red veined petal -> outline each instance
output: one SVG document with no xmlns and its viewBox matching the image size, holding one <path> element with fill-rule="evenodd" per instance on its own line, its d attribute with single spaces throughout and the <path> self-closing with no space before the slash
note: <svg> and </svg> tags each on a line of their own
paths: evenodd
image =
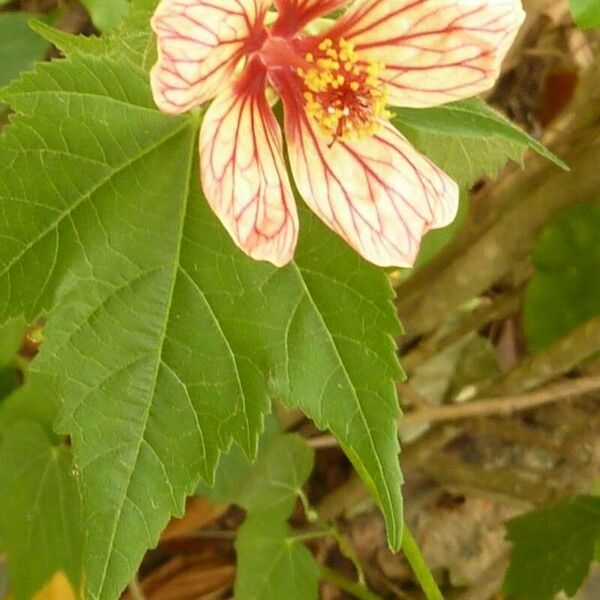
<svg viewBox="0 0 600 600">
<path fill-rule="evenodd" d="M 458 207 L 458 186 L 446 174 L 417 152 L 399 132 L 389 123 L 382 124 L 378 132 L 367 138 L 350 141 L 337 140 L 332 143 L 314 130 L 305 113 L 292 109 L 288 98 L 286 104 L 286 132 L 291 167 L 299 192 L 310 207 L 330 228 L 341 236 L 360 254 L 369 261 L 380 266 L 412 266 L 417 255 L 422 237 L 428 230 L 449 224 L 455 218 Z"/>
<path fill-rule="evenodd" d="M 152 18 L 152 27 L 158 38 L 158 60 L 151 73 L 151 82 L 155 102 L 162 111 L 173 114 L 184 112 L 212 98 L 225 86 L 232 76 L 239 61 L 255 46 L 260 46 L 266 35 L 263 24 L 266 11 L 271 4 L 270 0 L 162 0 Z"/>
<path fill-rule="evenodd" d="M 432 106 L 473 96 L 491 87 L 499 75 L 501 63 L 512 44 L 525 15 L 520 0 L 359 0 L 326 36 L 334 38 L 341 37 L 354 43 L 357 51 L 364 60 L 384 63 L 387 67 L 382 77 L 389 83 L 389 104 L 411 107 Z"/>
<path fill-rule="evenodd" d="M 279 17 L 273 28 L 273 34 L 278 36 L 287 37 L 295 34 L 314 19 L 332 12 L 348 3 L 349 0 L 273 0 L 279 14 Z"/>
<path fill-rule="evenodd" d="M 200 136 L 201 177 L 203 190 L 210 205 L 237 245 L 252 258 L 268 261 L 282 267 L 292 259 L 297 240 L 298 226 L 297 211 L 283 159 L 281 131 L 266 99 L 264 83 L 264 67 L 253 61 L 241 81 L 236 82 L 216 98 L 205 115 Z"/>
</svg>

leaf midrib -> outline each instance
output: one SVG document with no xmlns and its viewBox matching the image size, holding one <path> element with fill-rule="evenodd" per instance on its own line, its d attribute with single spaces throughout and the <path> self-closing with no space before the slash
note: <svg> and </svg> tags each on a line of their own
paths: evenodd
<svg viewBox="0 0 600 600">
<path fill-rule="evenodd" d="M 364 411 L 358 395 L 357 389 L 348 371 L 332 334 L 314 299 L 302 274 L 302 269 L 296 262 L 292 262 L 299 280 L 305 292 L 306 296 L 317 315 L 324 329 L 338 360 L 351 391 L 357 407 L 362 422 L 368 434 L 369 443 L 373 454 L 376 458 L 378 473 L 381 479 L 385 484 L 384 486 L 388 510 L 386 511 L 390 516 L 395 513 L 392 509 L 394 505 L 387 482 L 385 475 L 385 471 L 381 461 Z M 397 540 L 398 534 L 398 523 L 394 517 L 394 533 L 393 538 Z"/>
<path fill-rule="evenodd" d="M 223 328 L 222 324 L 219 320 L 214 308 L 205 293 L 186 270 L 179 264 L 179 269 L 184 276 L 202 298 L 219 333 L 229 352 L 235 372 L 237 386 L 243 403 L 242 412 L 244 414 L 246 425 L 246 441 L 248 450 L 253 446 L 251 438 L 251 427 L 248 419 L 246 396 L 240 376 L 240 371 L 237 356 L 226 333 Z"/>
<path fill-rule="evenodd" d="M 56 98 L 70 97 L 85 98 L 96 100 L 101 100 L 108 103 L 126 107 L 128 109 L 133 109 L 150 113 L 156 116 L 157 112 L 156 109 L 136 103 L 132 100 L 112 97 L 98 93 L 73 91 L 69 90 L 38 90 L 40 91 L 21 92 L 3 95 L 1 99 L 10 104 L 10 97 L 26 99 L 33 98 L 39 99 L 48 96 Z M 30 118 L 34 116 L 33 111 L 32 114 L 22 109 L 22 114 Z"/>
<path fill-rule="evenodd" d="M 177 280 L 177 275 L 181 261 L 181 252 L 183 240 L 183 232 L 187 215 L 187 211 L 190 194 L 191 179 L 193 170 L 194 149 L 196 137 L 195 132 L 190 132 L 190 149 L 185 192 L 180 214 L 176 248 L 171 268 L 170 287 L 166 300 L 163 322 L 156 355 L 152 385 L 149 394 L 138 443 L 128 476 L 117 514 L 113 522 L 113 526 L 106 546 L 105 559 L 97 589 L 99 598 L 104 591 L 110 563 L 113 556 L 112 550 L 122 514 L 123 508 L 131 486 L 132 479 L 146 433 L 153 399 L 155 395 L 160 369 L 163 359 L 163 351 L 167 330 L 169 325 L 175 287 Z M 167 137 L 163 143 L 167 141 L 181 131 L 183 127 L 177 129 L 175 133 Z M 190 125 L 185 122 L 186 127 Z"/>
</svg>

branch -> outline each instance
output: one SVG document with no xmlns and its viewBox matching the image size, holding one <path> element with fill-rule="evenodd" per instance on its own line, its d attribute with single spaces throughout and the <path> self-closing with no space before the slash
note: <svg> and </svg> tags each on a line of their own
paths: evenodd
<svg viewBox="0 0 600 600">
<path fill-rule="evenodd" d="M 529 256 L 540 232 L 552 216 L 561 209 L 577 202 L 591 202 L 597 199 L 600 186 L 600 170 L 598 166 L 598 154 L 600 150 L 600 135 L 597 128 L 594 132 L 596 139 L 583 141 L 564 158 L 573 167 L 570 173 L 557 172 L 556 167 L 548 167 L 544 183 L 526 181 L 531 187 L 518 180 L 514 187 L 505 191 L 507 198 L 518 197 L 519 201 L 508 207 L 493 225 L 446 265 L 436 272 L 428 271 L 426 280 L 419 279 L 419 283 L 408 281 L 397 289 L 397 308 L 408 336 L 412 337 L 432 330 L 458 309 L 466 302 L 487 290 L 492 284 L 508 274 L 514 266 Z M 576 194 L 573 188 L 573 181 L 578 181 Z M 435 259 L 430 265 L 432 270 L 436 267 Z M 445 261 L 445 257 L 439 257 L 440 264 Z"/>
<path fill-rule="evenodd" d="M 507 415 L 594 391 L 600 390 L 600 375 L 572 380 L 568 380 L 554 384 L 530 393 L 499 398 L 495 397 L 482 399 L 462 404 L 456 404 L 424 408 L 408 414 L 401 418 L 400 425 L 405 426 L 420 423 L 430 423 L 459 420 L 469 418 L 496 415 Z M 308 445 L 315 449 L 331 447 L 338 444 L 332 435 L 324 435 L 307 440 Z"/>
<path fill-rule="evenodd" d="M 469 333 L 480 329 L 492 321 L 497 321 L 517 312 L 522 304 L 522 298 L 523 286 L 520 287 L 492 300 L 492 302 L 477 309 L 454 328 L 440 336 L 434 335 L 422 341 L 414 348 L 401 357 L 402 368 L 409 373 L 430 358 L 457 342 Z"/>
<path fill-rule="evenodd" d="M 516 367 L 496 380 L 483 383 L 476 391 L 475 395 L 479 396 L 485 394 L 496 396 L 518 392 L 532 389 L 570 371 L 587 359 L 600 351 L 600 316 L 591 319 L 567 334 L 541 353 L 527 358 Z"/>
<path fill-rule="evenodd" d="M 600 390 L 600 376 L 593 376 L 554 384 L 533 392 L 524 394 L 499 398 L 488 398 L 462 404 L 456 404 L 426 408 L 406 415 L 401 421 L 401 425 L 409 425 L 426 422 L 439 422 L 494 415 L 508 415 L 546 404 L 566 399 L 593 391 Z"/>
<path fill-rule="evenodd" d="M 600 171 L 597 167 L 597 154 L 600 149 L 599 121 L 600 117 L 600 92 L 597 84 L 600 71 L 600 57 L 596 53 L 596 58 L 583 73 L 576 98 L 569 112 L 555 128 L 552 149 L 572 167 L 572 173 L 562 173 L 554 166 L 539 157 L 530 157 L 526 171 L 520 172 L 510 166 L 502 178 L 492 186 L 488 186 L 473 199 L 470 217 L 450 243 L 430 262 L 397 287 L 397 306 L 407 334 L 411 338 L 430 331 L 443 322 L 463 304 L 486 290 L 495 282 L 510 273 L 516 264 L 528 256 L 540 230 L 558 210 L 575 202 L 595 201 L 600 183 Z"/>
</svg>

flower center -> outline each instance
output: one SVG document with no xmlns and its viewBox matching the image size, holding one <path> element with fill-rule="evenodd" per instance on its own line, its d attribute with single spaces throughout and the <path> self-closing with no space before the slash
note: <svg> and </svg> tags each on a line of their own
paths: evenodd
<svg viewBox="0 0 600 600">
<path fill-rule="evenodd" d="M 316 56 L 311 53 L 305 55 L 306 62 L 314 66 L 298 69 L 297 73 L 302 78 L 304 85 L 303 97 L 307 114 L 315 121 L 323 134 L 332 137 L 332 144 L 338 139 L 346 141 L 353 139 L 361 139 L 376 132 L 380 125 L 380 119 L 391 117 L 390 113 L 386 110 L 387 96 L 386 86 L 380 77 L 385 68 L 384 64 L 361 60 L 352 43 L 341 38 L 336 45 L 331 39 L 327 38 L 319 44 Z"/>
</svg>

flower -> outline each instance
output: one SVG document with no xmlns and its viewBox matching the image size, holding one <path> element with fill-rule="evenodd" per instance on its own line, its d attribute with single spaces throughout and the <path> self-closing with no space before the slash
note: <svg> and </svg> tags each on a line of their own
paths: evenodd
<svg viewBox="0 0 600 600">
<path fill-rule="evenodd" d="M 411 266 L 423 236 L 430 229 L 445 226 L 454 219 L 458 204 L 458 186 L 441 170 L 417 152 L 390 123 L 387 106 L 430 107 L 472 96 L 492 86 L 499 73 L 500 65 L 524 18 L 521 0 L 355 0 L 345 13 L 320 34 L 308 34 L 310 22 L 346 5 L 347 0 L 161 0 L 151 22 L 158 39 L 159 58 L 150 75 L 154 99 L 161 111 L 177 115 L 214 98 L 204 117 L 200 135 L 201 180 L 206 199 L 237 245 L 250 256 L 282 267 L 292 259 L 298 236 L 298 216 L 283 153 L 282 131 L 271 109 L 274 91 L 283 104 L 285 134 L 291 171 L 300 195 L 316 215 L 366 259 L 380 266 Z"/>
</svg>

